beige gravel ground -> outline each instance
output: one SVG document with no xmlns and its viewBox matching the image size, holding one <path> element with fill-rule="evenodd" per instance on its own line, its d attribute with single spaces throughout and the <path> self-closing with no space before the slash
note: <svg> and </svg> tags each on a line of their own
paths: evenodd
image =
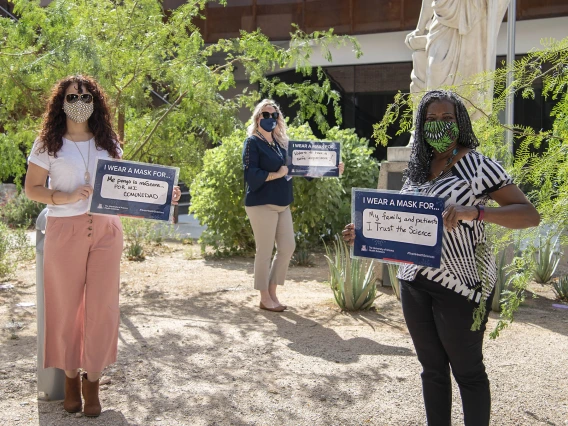
<svg viewBox="0 0 568 426">
<path fill-rule="evenodd" d="M 424 425 L 419 366 L 396 299 L 388 289 L 382 289 L 374 311 L 360 314 L 342 314 L 335 306 L 327 284 L 327 269 L 322 255 L 317 255 L 315 268 L 292 267 L 281 298 L 291 309 L 281 314 L 258 310 L 256 293 L 252 288 L 252 258 L 200 259 L 197 247 L 170 243 L 169 249 L 140 263 L 124 261 L 121 290 L 121 319 L 118 362 L 104 373 L 112 381 L 101 390 L 103 414 L 95 420 L 64 413 L 61 402 L 38 402 L 36 398 L 36 339 L 35 308 L 17 308 L 16 303 L 35 302 L 35 264 L 23 265 L 10 282 L 15 288 L 0 291 L 0 409 L 2 425 L 316 425 Z M 531 289 L 540 296 L 523 305 L 514 324 L 495 341 L 486 339 L 485 353 L 493 394 L 492 425 L 568 425 L 568 310 L 555 309 L 550 286 L 535 286 Z M 454 383 L 453 425 L 462 425 L 460 398 Z M 491 313 L 490 329 L 496 324 L 496 315 Z"/>
</svg>

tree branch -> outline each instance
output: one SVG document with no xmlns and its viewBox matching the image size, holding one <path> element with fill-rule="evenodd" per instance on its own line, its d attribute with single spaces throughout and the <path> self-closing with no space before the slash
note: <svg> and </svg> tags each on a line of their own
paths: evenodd
<svg viewBox="0 0 568 426">
<path fill-rule="evenodd" d="M 157 129 L 161 123 L 165 118 L 181 101 L 187 94 L 190 90 L 185 90 L 187 91 L 182 92 L 179 96 L 162 115 L 158 120 L 146 138 L 131 156 L 132 158 L 136 158 L 136 157 L 144 147 L 150 140 Z"/>
</svg>

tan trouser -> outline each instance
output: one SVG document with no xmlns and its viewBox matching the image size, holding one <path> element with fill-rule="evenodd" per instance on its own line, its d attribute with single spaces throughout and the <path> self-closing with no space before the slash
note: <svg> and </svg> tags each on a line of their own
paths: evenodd
<svg viewBox="0 0 568 426">
<path fill-rule="evenodd" d="M 255 238 L 256 250 L 254 269 L 254 288 L 258 290 L 268 290 L 269 284 L 283 285 L 290 260 L 295 249 L 295 244 L 292 217 L 289 206 L 280 206 L 268 204 L 258 206 L 244 207 L 249 218 Z M 272 251 L 276 242 L 277 251 L 271 266 Z"/>
</svg>

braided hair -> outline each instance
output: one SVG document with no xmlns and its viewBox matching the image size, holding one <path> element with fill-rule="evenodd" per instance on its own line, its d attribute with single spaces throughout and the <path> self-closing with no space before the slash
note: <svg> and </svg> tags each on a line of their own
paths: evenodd
<svg viewBox="0 0 568 426">
<path fill-rule="evenodd" d="M 428 180 L 430 173 L 430 165 L 433 155 L 433 148 L 424 141 L 424 126 L 427 108 L 432 102 L 445 100 L 450 102 L 454 105 L 457 124 L 459 129 L 457 144 L 467 148 L 474 149 L 480 144 L 473 132 L 470 117 L 464 104 L 457 94 L 451 91 L 443 90 L 434 90 L 426 93 L 418 105 L 415 122 L 414 140 L 409 163 L 407 168 L 404 173 L 404 177 L 414 184 L 423 184 Z"/>
</svg>

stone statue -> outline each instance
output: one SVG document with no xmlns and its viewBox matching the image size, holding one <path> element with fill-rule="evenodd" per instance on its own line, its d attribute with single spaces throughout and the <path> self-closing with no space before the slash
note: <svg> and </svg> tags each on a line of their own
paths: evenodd
<svg viewBox="0 0 568 426">
<path fill-rule="evenodd" d="M 468 77 L 484 71 L 491 71 L 495 70 L 497 34 L 510 0 L 423 0 L 420 16 L 416 30 L 407 35 L 405 42 L 413 52 L 413 70 L 411 76 L 412 82 L 410 88 L 411 93 L 416 94 L 450 85 L 458 85 Z M 476 103 L 482 104 L 486 96 L 492 93 L 492 84 L 486 94 L 477 95 Z"/>
</svg>

